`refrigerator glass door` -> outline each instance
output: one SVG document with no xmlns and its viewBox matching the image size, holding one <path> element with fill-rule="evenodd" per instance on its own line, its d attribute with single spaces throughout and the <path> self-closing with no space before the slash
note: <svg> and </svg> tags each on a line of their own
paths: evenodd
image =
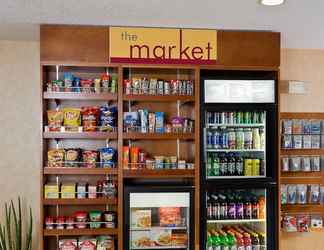
<svg viewBox="0 0 324 250">
<path fill-rule="evenodd" d="M 129 222 L 130 228 L 129 233 L 130 245 L 130 249 L 189 249 L 190 203 L 190 192 L 172 192 L 132 193 L 131 191 L 129 201 L 130 220 Z"/>
</svg>

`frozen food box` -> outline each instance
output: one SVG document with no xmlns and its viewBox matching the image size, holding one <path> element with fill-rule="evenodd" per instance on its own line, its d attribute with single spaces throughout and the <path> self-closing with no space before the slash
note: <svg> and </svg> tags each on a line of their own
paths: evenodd
<svg viewBox="0 0 324 250">
<path fill-rule="evenodd" d="M 151 239 L 151 235 L 150 231 L 132 231 L 131 234 L 131 244 L 132 248 L 149 248 L 153 246 L 155 245 Z"/>
<path fill-rule="evenodd" d="M 145 210 L 136 210 L 132 211 L 131 218 L 132 216 L 132 226 L 134 227 L 147 228 L 151 227 L 151 210 L 147 209 Z"/>
<path fill-rule="evenodd" d="M 181 220 L 180 207 L 162 207 L 160 208 L 159 209 L 159 214 L 160 226 L 164 227 L 168 227 L 168 226 L 172 227 L 173 226 L 177 226 L 181 225 Z"/>
<path fill-rule="evenodd" d="M 155 245 L 155 246 L 159 246 L 164 247 L 171 246 L 171 230 L 169 229 L 155 229 L 151 231 L 151 238 L 153 241 Z"/>
</svg>

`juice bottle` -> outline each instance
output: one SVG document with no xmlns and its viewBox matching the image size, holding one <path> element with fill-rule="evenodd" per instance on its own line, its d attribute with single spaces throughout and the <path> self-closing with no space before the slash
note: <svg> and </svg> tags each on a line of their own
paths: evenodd
<svg viewBox="0 0 324 250">
<path fill-rule="evenodd" d="M 266 213 L 266 203 L 265 198 L 266 197 L 263 196 L 259 197 L 258 204 L 259 202 L 259 219 L 265 219 Z"/>
<path fill-rule="evenodd" d="M 221 247 L 221 240 L 219 234 L 214 230 L 212 230 L 212 234 L 213 246 L 213 250 L 222 250 Z"/>
<path fill-rule="evenodd" d="M 207 237 L 206 250 L 213 250 L 213 244 L 214 244 L 212 236 L 210 232 L 208 230 L 207 235 Z"/>
<path fill-rule="evenodd" d="M 237 250 L 237 246 L 236 239 L 233 232 L 229 231 L 227 231 L 227 235 L 229 246 L 229 250 Z"/>
<path fill-rule="evenodd" d="M 219 195 L 220 201 L 220 219 L 227 219 L 228 217 L 228 209 L 227 205 L 226 196 L 221 194 Z"/>
<path fill-rule="evenodd" d="M 264 129 L 260 128 L 259 132 L 260 136 L 260 148 L 263 149 L 265 148 L 265 136 Z"/>
<path fill-rule="evenodd" d="M 233 195 L 229 194 L 231 195 L 228 195 L 228 219 L 234 219 L 232 220 L 236 219 L 236 203 Z"/>
<path fill-rule="evenodd" d="M 246 195 L 244 205 L 244 219 L 252 219 L 252 205 L 248 197 Z"/>
<path fill-rule="evenodd" d="M 212 159 L 211 154 L 208 154 L 207 159 L 207 167 L 206 165 L 207 169 L 207 176 L 213 176 L 214 172 L 213 170 Z"/>
<path fill-rule="evenodd" d="M 212 175 L 215 176 L 219 176 L 220 174 L 220 160 L 217 155 L 214 155 L 212 166 L 212 171 L 213 171 Z"/>
<path fill-rule="evenodd" d="M 236 218 L 240 220 L 244 219 L 244 205 L 242 201 L 242 197 L 241 194 L 237 194 L 236 201 Z"/>
<path fill-rule="evenodd" d="M 260 250 L 266 250 L 267 246 L 266 248 L 266 237 L 264 233 L 259 233 Z"/>
<path fill-rule="evenodd" d="M 259 204 L 257 199 L 255 195 L 252 200 L 252 218 L 254 219 L 258 219 L 259 217 Z"/>
<path fill-rule="evenodd" d="M 226 155 L 222 155 L 222 157 L 220 161 L 220 176 L 226 176 L 228 172 L 228 159 L 224 156 Z"/>
<path fill-rule="evenodd" d="M 221 249 L 224 250 L 229 250 L 229 240 L 226 233 L 224 231 L 220 230 L 219 231 L 219 236 L 221 245 Z"/>
<path fill-rule="evenodd" d="M 244 242 L 245 250 L 252 250 L 252 243 L 251 238 L 249 233 L 245 233 L 243 234 Z"/>
<path fill-rule="evenodd" d="M 260 243 L 259 239 L 258 234 L 254 233 L 252 235 L 251 233 L 252 239 L 252 250 L 260 250 Z"/>
<path fill-rule="evenodd" d="M 228 169 L 227 175 L 232 176 L 234 176 L 236 171 L 236 161 L 234 155 L 235 154 L 229 154 L 228 167 L 227 171 Z"/>
<path fill-rule="evenodd" d="M 252 170 L 253 166 L 252 163 L 252 159 L 245 159 L 244 162 L 244 176 L 252 176 Z"/>
<path fill-rule="evenodd" d="M 237 156 L 235 160 L 235 175 L 239 176 L 243 176 L 244 172 L 244 167 L 243 158 L 239 156 Z"/>
<path fill-rule="evenodd" d="M 242 234 L 238 233 L 235 233 L 236 241 L 237 250 L 245 250 L 245 246 L 244 241 Z"/>
</svg>

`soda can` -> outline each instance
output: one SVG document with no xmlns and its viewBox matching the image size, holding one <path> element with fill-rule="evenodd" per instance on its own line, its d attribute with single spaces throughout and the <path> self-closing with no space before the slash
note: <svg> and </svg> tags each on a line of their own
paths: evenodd
<svg viewBox="0 0 324 250">
<path fill-rule="evenodd" d="M 170 83 L 171 95 L 177 95 L 178 93 L 178 81 L 176 80 L 171 80 Z"/>
<path fill-rule="evenodd" d="M 220 117 L 220 124 L 225 124 L 226 122 L 226 112 L 221 112 Z"/>
<path fill-rule="evenodd" d="M 170 95 L 170 82 L 166 81 L 164 81 L 164 94 L 166 95 Z"/>
<path fill-rule="evenodd" d="M 208 131 L 207 134 L 207 146 L 208 148 L 212 148 L 213 146 L 213 133 L 210 131 Z"/>
<path fill-rule="evenodd" d="M 220 144 L 219 146 L 220 142 L 220 133 L 217 131 L 216 130 L 213 134 L 213 138 L 212 140 L 213 144 L 213 148 L 217 149 L 218 147 L 219 149 Z"/>
<path fill-rule="evenodd" d="M 228 132 L 225 130 L 223 130 L 222 133 L 222 148 L 224 149 L 228 149 L 229 147 L 229 139 Z"/>
<path fill-rule="evenodd" d="M 214 122 L 214 116 L 212 112 L 207 112 L 207 123 L 209 124 L 213 124 Z"/>
<path fill-rule="evenodd" d="M 258 159 L 253 159 L 252 162 L 252 176 L 259 176 L 260 174 L 260 160 Z"/>
<path fill-rule="evenodd" d="M 164 81 L 162 80 L 158 80 L 157 83 L 157 94 L 159 95 L 163 95 L 164 93 Z"/>
</svg>

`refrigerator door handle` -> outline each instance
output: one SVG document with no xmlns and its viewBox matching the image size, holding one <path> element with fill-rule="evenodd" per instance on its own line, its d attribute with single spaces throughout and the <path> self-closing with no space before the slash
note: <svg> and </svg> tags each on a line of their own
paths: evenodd
<svg viewBox="0 0 324 250">
<path fill-rule="evenodd" d="M 204 157 L 204 163 L 206 162 L 207 158 L 207 148 L 206 137 L 207 133 L 206 135 L 206 129 L 207 131 L 206 127 L 204 128 L 203 129 L 203 143 Z"/>
</svg>

